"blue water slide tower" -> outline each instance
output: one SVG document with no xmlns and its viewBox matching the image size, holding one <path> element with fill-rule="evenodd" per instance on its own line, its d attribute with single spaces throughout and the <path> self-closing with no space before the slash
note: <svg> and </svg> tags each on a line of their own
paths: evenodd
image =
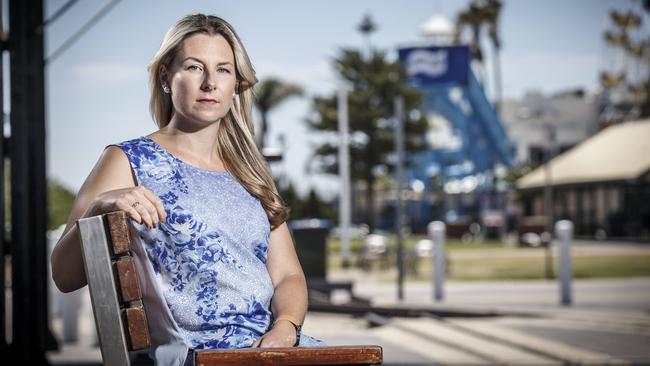
<svg viewBox="0 0 650 366">
<path fill-rule="evenodd" d="M 498 200 L 491 199 L 497 190 L 495 176 L 513 163 L 514 148 L 494 108 L 488 100 L 484 89 L 472 70 L 469 47 L 462 45 L 433 45 L 427 44 L 399 47 L 399 58 L 409 77 L 409 84 L 422 91 L 424 100 L 421 112 L 429 119 L 430 129 L 426 136 L 427 147 L 425 151 L 410 157 L 411 167 L 406 171 L 409 183 L 417 182 L 426 189 L 443 191 L 445 198 L 442 218 L 451 221 L 462 215 L 476 215 L 487 209 L 499 209 Z"/>
</svg>

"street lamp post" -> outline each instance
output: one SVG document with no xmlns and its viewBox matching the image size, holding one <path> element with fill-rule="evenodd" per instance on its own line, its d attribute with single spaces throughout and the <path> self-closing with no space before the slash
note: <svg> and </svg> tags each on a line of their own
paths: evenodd
<svg viewBox="0 0 650 366">
<path fill-rule="evenodd" d="M 548 144 L 546 160 L 544 167 L 545 178 L 544 193 L 544 212 L 546 217 L 545 230 L 547 237 L 543 239 L 545 247 L 545 266 L 546 278 L 551 279 L 553 276 L 552 260 L 551 245 L 553 229 L 554 214 L 553 205 L 553 191 L 552 178 L 551 161 L 555 154 L 556 127 L 551 123 L 546 123 L 545 127 Z"/>
<path fill-rule="evenodd" d="M 343 267 L 346 268 L 350 265 L 350 252 L 349 229 L 351 221 L 350 190 L 349 132 L 348 109 L 348 93 L 345 85 L 341 85 L 338 92 L 338 117 L 339 139 L 339 174 L 341 181 L 341 190 L 339 200 L 339 209 L 341 254 Z"/>
<path fill-rule="evenodd" d="M 403 165 L 404 163 L 404 102 L 403 97 L 399 96 L 394 99 L 395 126 L 395 147 L 397 159 L 396 164 L 396 175 L 395 179 L 396 191 L 396 228 L 397 250 L 398 280 L 398 298 L 400 301 L 404 299 L 403 286 L 404 280 L 403 253 L 404 249 L 402 232 L 404 225 L 404 212 L 402 198 L 402 193 L 404 177 Z"/>
</svg>

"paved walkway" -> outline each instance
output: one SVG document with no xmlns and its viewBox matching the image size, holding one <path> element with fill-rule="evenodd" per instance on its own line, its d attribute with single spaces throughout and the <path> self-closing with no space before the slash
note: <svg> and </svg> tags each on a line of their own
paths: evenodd
<svg viewBox="0 0 650 366">
<path fill-rule="evenodd" d="M 396 284 L 373 280 L 373 276 L 357 271 L 339 271 L 331 273 L 330 280 L 354 280 L 355 295 L 370 298 L 375 305 L 403 307 L 408 306 L 496 311 L 506 315 L 492 318 L 393 318 L 385 325 L 369 329 L 367 320 L 336 315 L 310 314 L 304 329 L 333 345 L 349 343 L 369 343 L 383 345 L 385 364 L 478 365 L 506 364 L 519 365 L 560 365 L 564 364 L 603 365 L 650 364 L 650 278 L 584 280 L 574 281 L 574 304 L 568 307 L 560 305 L 557 281 L 479 282 L 446 284 L 446 300 L 439 302 L 432 301 L 432 285 L 427 283 L 410 283 L 405 286 L 405 299 L 398 302 Z M 338 294 L 339 300 L 344 301 L 345 294 Z"/>
<path fill-rule="evenodd" d="M 324 340 L 331 345 L 356 344 L 376 344 L 383 346 L 385 365 L 561 365 L 565 364 L 598 365 L 650 364 L 650 278 L 584 280 L 574 281 L 574 304 L 569 307 L 558 306 L 557 282 L 553 281 L 486 282 L 447 283 L 445 301 L 437 303 L 432 300 L 432 289 L 429 283 L 410 283 L 405 286 L 405 301 L 396 300 L 396 284 L 373 280 L 373 276 L 359 271 L 339 271 L 331 273 L 330 280 L 355 280 L 354 291 L 356 295 L 371 299 L 373 304 L 387 306 L 409 306 L 480 310 L 495 310 L 507 315 L 493 318 L 391 318 L 385 325 L 371 327 L 367 319 L 335 314 L 310 313 L 304 327 L 305 333 Z M 79 341 L 63 344 L 63 352 L 51 352 L 48 357 L 53 364 L 99 364 L 101 360 L 94 333 L 93 321 L 88 298 L 83 295 L 80 308 Z M 63 327 L 61 318 L 53 321 L 53 330 L 61 336 Z M 334 293 L 334 300 L 346 301 L 346 293 Z"/>
</svg>

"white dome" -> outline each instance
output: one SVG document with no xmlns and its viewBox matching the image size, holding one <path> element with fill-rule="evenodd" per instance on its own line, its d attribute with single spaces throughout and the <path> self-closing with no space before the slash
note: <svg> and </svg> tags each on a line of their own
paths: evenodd
<svg viewBox="0 0 650 366">
<path fill-rule="evenodd" d="M 420 30 L 422 35 L 426 37 L 430 37 L 451 36 L 454 34 L 454 25 L 448 18 L 443 15 L 439 14 L 435 14 L 421 26 Z"/>
</svg>

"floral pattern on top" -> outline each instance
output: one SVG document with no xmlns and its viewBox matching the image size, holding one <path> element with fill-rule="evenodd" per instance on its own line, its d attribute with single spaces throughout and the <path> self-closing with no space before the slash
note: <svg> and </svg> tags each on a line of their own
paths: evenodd
<svg viewBox="0 0 650 366">
<path fill-rule="evenodd" d="M 167 214 L 166 220 L 153 229 L 133 223 L 144 243 L 144 248 L 153 268 L 167 305 L 186 343 L 193 348 L 235 348 L 248 347 L 270 329 L 272 317 L 270 306 L 274 288 L 266 267 L 270 228 L 267 216 L 258 199 L 253 196 L 229 173 L 204 170 L 188 164 L 174 156 L 148 137 L 139 138 L 116 144 L 127 155 L 138 184 L 148 188 L 161 199 Z M 318 346 L 324 343 L 304 335 L 300 345 Z"/>
</svg>

